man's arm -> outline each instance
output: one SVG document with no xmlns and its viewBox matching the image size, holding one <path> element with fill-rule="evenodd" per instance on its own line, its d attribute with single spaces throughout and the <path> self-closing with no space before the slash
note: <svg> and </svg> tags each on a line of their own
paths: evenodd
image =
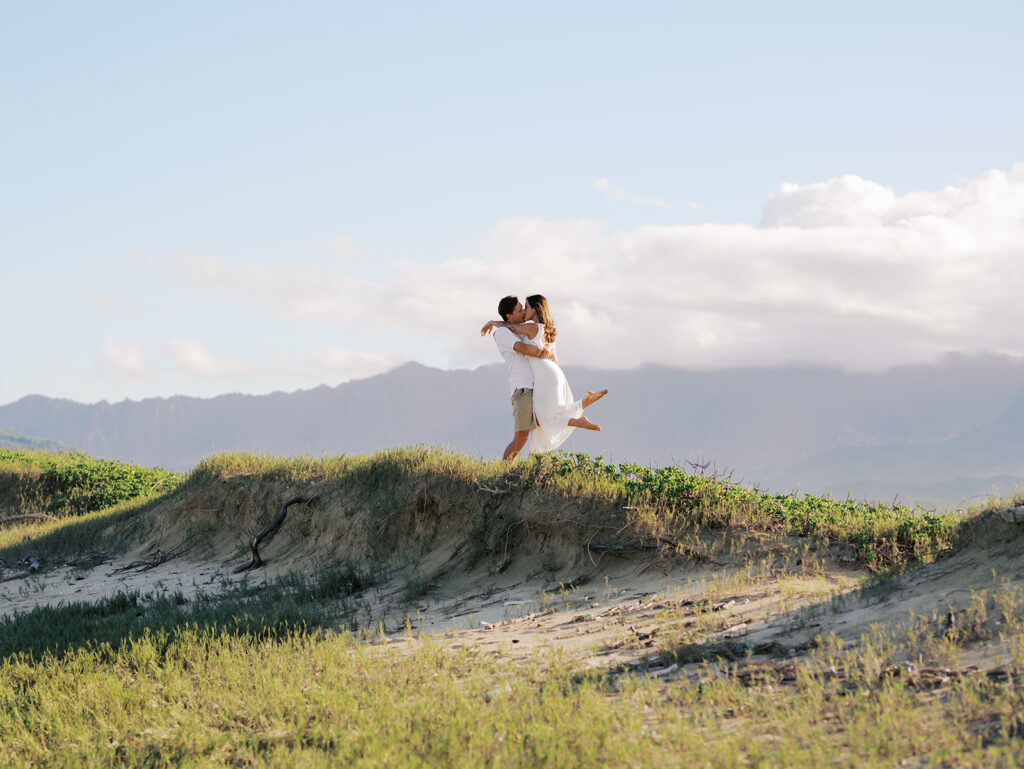
<svg viewBox="0 0 1024 769">
<path fill-rule="evenodd" d="M 543 350 L 536 346 L 522 341 L 511 332 L 502 328 L 502 333 L 495 333 L 495 341 L 499 349 L 503 354 L 510 353 L 516 353 L 530 357 L 553 359 L 552 355 L 545 349 Z"/>
<path fill-rule="evenodd" d="M 516 352 L 528 357 L 533 357 L 553 360 L 557 361 L 552 353 L 546 348 L 541 348 L 518 340 L 513 347 Z"/>
<path fill-rule="evenodd" d="M 522 323 L 518 324 L 505 321 L 492 321 L 485 323 L 481 330 L 481 336 L 485 336 L 496 328 L 506 328 L 519 335 L 524 335 L 531 339 L 537 335 L 539 328 L 538 324 L 534 322 Z"/>
</svg>

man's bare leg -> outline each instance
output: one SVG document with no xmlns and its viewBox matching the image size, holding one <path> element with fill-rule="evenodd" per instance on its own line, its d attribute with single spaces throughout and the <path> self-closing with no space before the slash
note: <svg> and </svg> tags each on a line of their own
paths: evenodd
<svg viewBox="0 0 1024 769">
<path fill-rule="evenodd" d="M 587 407 L 603 397 L 610 391 L 607 388 L 599 391 L 588 391 L 582 401 L 582 408 L 587 408 Z"/>
<path fill-rule="evenodd" d="M 503 456 L 503 460 L 507 461 L 514 462 L 525 445 L 529 437 L 529 431 L 517 431 L 512 440 L 505 449 Z"/>
<path fill-rule="evenodd" d="M 572 418 L 568 421 L 568 425 L 572 427 L 577 427 L 590 430 L 601 431 L 601 427 L 597 424 L 592 422 L 585 415 L 577 418 Z"/>
</svg>

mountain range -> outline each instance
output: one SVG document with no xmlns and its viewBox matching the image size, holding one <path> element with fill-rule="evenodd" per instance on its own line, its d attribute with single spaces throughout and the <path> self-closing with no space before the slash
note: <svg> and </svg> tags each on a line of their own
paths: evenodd
<svg viewBox="0 0 1024 769">
<path fill-rule="evenodd" d="M 645 464 L 706 463 L 740 481 L 776 491 L 801 491 L 920 502 L 956 502 L 993 491 L 1007 495 L 1024 482 L 1024 361 L 1018 358 L 948 356 L 939 363 L 866 374 L 827 368 L 753 368 L 707 371 L 652 367 L 629 370 L 603 370 L 566 366 L 566 374 L 576 393 L 608 386 L 610 394 L 587 411 L 604 429 L 600 433 L 578 430 L 562 449 L 603 456 L 609 461 Z M 410 363 L 374 377 L 315 389 L 257 395 L 228 394 L 212 398 L 176 397 L 89 404 L 34 395 L 0 407 L 0 426 L 10 431 L 76 447 L 92 455 L 186 471 L 210 453 L 235 449 L 284 455 L 362 453 L 395 446 L 436 445 L 486 457 L 498 457 L 512 434 L 506 370 L 499 364 L 468 370 L 443 370 Z"/>
</svg>

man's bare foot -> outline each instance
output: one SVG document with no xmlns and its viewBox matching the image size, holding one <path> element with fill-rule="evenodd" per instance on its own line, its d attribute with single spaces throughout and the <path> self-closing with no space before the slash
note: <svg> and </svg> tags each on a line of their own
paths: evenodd
<svg viewBox="0 0 1024 769">
<path fill-rule="evenodd" d="M 577 418 L 573 418 L 568 421 L 569 426 L 598 431 L 601 431 L 601 427 L 597 424 L 591 421 L 586 416 L 582 416 Z"/>
<path fill-rule="evenodd" d="M 582 407 L 585 408 L 592 404 L 606 395 L 609 391 L 607 388 L 599 391 L 588 391 L 582 402 Z"/>
</svg>

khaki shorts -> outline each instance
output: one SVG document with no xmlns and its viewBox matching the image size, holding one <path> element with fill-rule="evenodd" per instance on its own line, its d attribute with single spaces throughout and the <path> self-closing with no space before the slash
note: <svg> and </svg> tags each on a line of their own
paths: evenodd
<svg viewBox="0 0 1024 769">
<path fill-rule="evenodd" d="M 535 426 L 533 414 L 533 390 L 526 388 L 519 388 L 512 393 L 511 400 L 514 418 L 515 432 L 526 431 L 532 430 Z"/>
</svg>

